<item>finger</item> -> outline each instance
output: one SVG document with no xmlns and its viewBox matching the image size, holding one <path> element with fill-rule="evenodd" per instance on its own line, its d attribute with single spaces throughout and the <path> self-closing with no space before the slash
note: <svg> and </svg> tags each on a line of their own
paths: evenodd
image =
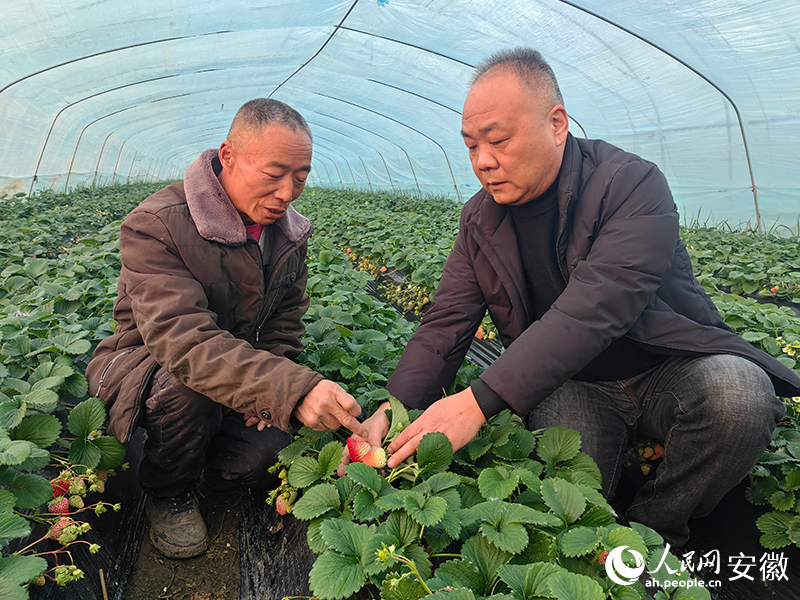
<svg viewBox="0 0 800 600">
<path fill-rule="evenodd" d="M 251 427 L 259 423 L 260 419 L 256 417 L 248 417 L 250 418 L 246 418 L 245 423 L 246 427 Z"/>
<path fill-rule="evenodd" d="M 346 473 L 344 468 L 350 463 L 349 450 L 345 447 L 343 451 L 342 460 L 341 458 L 340 464 L 337 470 L 338 477 L 344 477 Z"/>
<path fill-rule="evenodd" d="M 420 428 L 418 420 L 410 425 L 400 433 L 397 438 L 391 442 L 387 449 L 387 453 L 392 454 L 399 450 L 404 445 L 413 437 L 417 434 Z"/>
<path fill-rule="evenodd" d="M 396 452 L 392 453 L 387 462 L 387 466 L 390 468 L 394 468 L 416 452 L 421 436 L 421 434 L 409 440 L 403 445 Z"/>
<path fill-rule="evenodd" d="M 362 412 L 362 408 L 354 397 L 341 388 L 337 386 L 338 390 L 335 394 L 337 403 L 351 415 L 355 417 L 359 416 Z"/>
</svg>

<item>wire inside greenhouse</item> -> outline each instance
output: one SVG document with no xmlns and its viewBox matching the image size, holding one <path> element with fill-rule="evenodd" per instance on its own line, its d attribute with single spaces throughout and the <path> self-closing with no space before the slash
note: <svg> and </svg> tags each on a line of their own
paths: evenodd
<svg viewBox="0 0 800 600">
<path fill-rule="evenodd" d="M 375 0 L 133 3 L 25 0 L 3 6 L 0 75 L 0 596 L 16 599 L 147 600 L 314 599 L 571 600 L 799 598 L 800 547 L 800 157 L 794 140 L 800 139 L 800 10 L 791 0 L 694 0 L 646 3 L 629 0 L 515 0 L 507 2 Z"/>
</svg>

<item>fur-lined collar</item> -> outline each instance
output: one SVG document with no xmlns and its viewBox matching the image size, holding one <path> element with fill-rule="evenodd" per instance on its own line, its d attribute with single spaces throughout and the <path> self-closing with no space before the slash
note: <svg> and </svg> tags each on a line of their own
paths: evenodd
<svg viewBox="0 0 800 600">
<path fill-rule="evenodd" d="M 214 162 L 218 160 L 218 150 L 210 149 L 202 153 L 185 171 L 184 186 L 189 211 L 200 235 L 206 239 L 228 245 L 240 245 L 246 243 L 247 235 L 244 223 L 229 198 L 215 173 Z M 289 241 L 301 242 L 308 238 L 311 232 L 311 225 L 309 221 L 290 205 L 283 216 L 275 222 Z"/>
</svg>

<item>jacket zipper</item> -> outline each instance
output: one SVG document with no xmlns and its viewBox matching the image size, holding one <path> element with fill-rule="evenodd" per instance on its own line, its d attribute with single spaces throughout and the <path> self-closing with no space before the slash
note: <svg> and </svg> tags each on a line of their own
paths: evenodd
<svg viewBox="0 0 800 600">
<path fill-rule="evenodd" d="M 279 251 L 279 257 L 275 267 L 265 288 L 265 296 L 270 291 L 278 272 L 296 247 L 296 243 L 289 241 Z M 265 311 L 262 310 L 255 320 L 256 327 L 254 333 L 250 335 L 254 340 L 253 344 L 259 341 L 261 329 L 268 319 L 274 306 L 276 297 L 274 295 Z"/>
</svg>

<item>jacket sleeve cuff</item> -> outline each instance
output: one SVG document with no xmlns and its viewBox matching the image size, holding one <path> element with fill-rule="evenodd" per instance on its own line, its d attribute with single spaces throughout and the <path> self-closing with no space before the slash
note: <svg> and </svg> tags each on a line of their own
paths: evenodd
<svg viewBox="0 0 800 600">
<path fill-rule="evenodd" d="M 487 420 L 506 409 L 511 407 L 491 388 L 481 379 L 478 378 L 471 381 L 470 387 L 481 410 Z"/>
</svg>

